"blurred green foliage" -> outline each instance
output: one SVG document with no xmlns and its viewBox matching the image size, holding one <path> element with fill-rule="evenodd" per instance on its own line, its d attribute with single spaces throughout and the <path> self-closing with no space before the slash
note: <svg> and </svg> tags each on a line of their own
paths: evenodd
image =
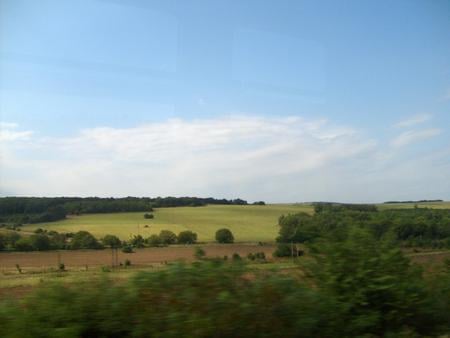
<svg viewBox="0 0 450 338">
<path fill-rule="evenodd" d="M 275 271 L 255 271 L 247 269 L 244 261 L 205 260 L 189 265 L 176 263 L 159 272 L 140 272 L 127 283 L 115 283 L 107 279 L 73 285 L 54 284 L 43 287 L 21 302 L 3 302 L 0 308 L 0 337 L 7 337 L 387 337 L 411 337 L 444 335 L 450 333 L 450 274 L 445 269 L 439 274 L 424 278 L 420 270 L 390 243 L 378 241 L 371 232 L 364 229 L 352 229 L 341 240 L 317 242 L 312 248 L 314 260 L 303 268 L 302 278 L 294 273 L 288 274 Z"/>
</svg>

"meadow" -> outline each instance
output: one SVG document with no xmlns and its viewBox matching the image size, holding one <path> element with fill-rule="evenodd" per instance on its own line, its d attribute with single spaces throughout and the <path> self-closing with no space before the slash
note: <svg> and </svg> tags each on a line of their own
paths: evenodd
<svg viewBox="0 0 450 338">
<path fill-rule="evenodd" d="M 275 204 L 266 206 L 250 205 L 211 205 L 200 207 L 159 208 L 154 211 L 154 219 L 144 219 L 144 212 L 113 213 L 107 214 L 89 214 L 77 216 L 70 216 L 65 220 L 47 223 L 25 225 L 22 230 L 26 232 L 39 228 L 61 232 L 76 232 L 82 230 L 88 231 L 99 238 L 107 234 L 115 235 L 124 240 L 128 240 L 134 235 L 141 235 L 146 238 L 153 234 L 157 234 L 162 230 L 170 230 L 177 234 L 184 230 L 191 230 L 198 234 L 198 241 L 203 242 L 211 242 L 215 240 L 215 232 L 220 228 L 228 228 L 233 232 L 236 242 L 274 242 L 279 230 L 278 225 L 278 217 L 284 214 L 302 212 L 313 213 L 312 206 L 304 204 Z"/>
<path fill-rule="evenodd" d="M 273 204 L 264 206 L 252 205 L 210 205 L 199 207 L 157 208 L 154 212 L 155 219 L 144 219 L 144 212 L 111 213 L 103 214 L 88 214 L 77 216 L 70 216 L 65 220 L 46 223 L 41 223 L 25 225 L 22 229 L 24 233 L 31 232 L 38 228 L 63 232 L 76 232 L 82 230 L 88 231 L 100 239 L 107 234 L 115 235 L 124 240 L 128 240 L 133 236 L 139 234 L 146 238 L 153 234 L 157 234 L 162 230 L 170 230 L 177 234 L 181 231 L 190 230 L 198 234 L 198 241 L 203 242 L 213 242 L 215 238 L 215 232 L 220 228 L 226 227 L 232 231 L 236 242 L 274 242 L 279 230 L 278 223 L 278 218 L 284 214 L 303 212 L 313 214 L 313 207 L 309 204 Z M 429 203 L 404 203 L 382 204 L 377 205 L 380 210 L 387 209 L 395 209 L 412 208 L 416 205 L 421 208 L 450 208 L 450 202 L 433 202 Z"/>
</svg>

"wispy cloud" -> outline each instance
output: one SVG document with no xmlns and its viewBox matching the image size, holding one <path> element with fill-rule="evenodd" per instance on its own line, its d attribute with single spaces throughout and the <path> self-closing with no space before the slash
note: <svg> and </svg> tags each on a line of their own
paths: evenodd
<svg viewBox="0 0 450 338">
<path fill-rule="evenodd" d="M 258 186 L 269 180 L 310 172 L 370 151 L 374 146 L 374 140 L 364 139 L 352 128 L 332 125 L 323 120 L 306 120 L 297 117 L 279 118 L 266 118 L 251 116 L 236 116 L 227 118 L 209 119 L 188 121 L 175 119 L 128 128 L 94 128 L 81 131 L 77 136 L 68 138 L 35 138 L 28 149 L 10 153 L 3 169 L 3 176 L 10 177 L 8 189 L 35 193 L 40 190 L 55 194 L 137 194 L 150 195 L 207 194 L 228 195 L 233 190 L 250 195 Z M 33 180 L 28 180 L 25 176 L 14 180 L 16 168 L 33 171 Z"/>
<path fill-rule="evenodd" d="M 0 122 L 0 142 L 6 142 L 23 140 L 27 140 L 32 136 L 33 132 L 31 131 L 19 131 L 18 128 L 18 124 L 14 123 L 2 122 Z"/>
<path fill-rule="evenodd" d="M 410 127 L 416 125 L 421 124 L 431 119 L 433 115 L 429 114 L 425 113 L 426 114 L 417 114 L 395 124 L 394 126 L 399 128 L 403 128 Z"/>
<path fill-rule="evenodd" d="M 387 150 L 379 147 L 377 142 L 350 126 L 337 125 L 325 120 L 309 120 L 298 117 L 269 118 L 265 117 L 236 115 L 226 118 L 188 120 L 174 119 L 127 128 L 100 127 L 83 130 L 73 137 L 41 137 L 37 134 L 28 134 L 29 140 L 1 140 L 0 192 L 24 195 L 71 195 L 128 196 L 187 195 L 228 197 L 240 197 L 250 200 L 264 199 L 270 202 L 286 202 L 315 200 L 364 201 L 378 201 L 390 197 L 406 198 L 412 186 L 416 191 L 410 198 L 422 198 L 419 187 L 426 189 L 434 178 L 450 182 L 450 176 L 445 169 L 450 165 L 447 156 L 431 161 L 422 161 L 417 157 L 407 159 L 401 146 L 437 135 L 441 130 L 434 129 L 404 132 L 391 142 L 395 145 Z M 405 163 L 416 169 L 408 176 L 404 176 Z M 10 126 L 10 130 L 23 133 L 18 126 Z M 445 192 L 445 184 L 438 187 Z M 404 196 L 396 195 L 400 190 Z"/>
<path fill-rule="evenodd" d="M 400 147 L 408 145 L 417 142 L 429 139 L 440 134 L 441 130 L 437 128 L 428 128 L 430 129 L 418 130 L 410 130 L 402 133 L 392 140 L 391 144 L 396 147 Z"/>
</svg>

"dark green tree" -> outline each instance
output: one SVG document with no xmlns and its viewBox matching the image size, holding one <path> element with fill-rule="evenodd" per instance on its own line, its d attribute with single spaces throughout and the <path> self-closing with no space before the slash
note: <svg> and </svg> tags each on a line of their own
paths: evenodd
<svg viewBox="0 0 450 338">
<path fill-rule="evenodd" d="M 234 241 L 234 237 L 232 233 L 229 229 L 225 228 L 223 228 L 216 231 L 215 237 L 216 241 L 220 243 L 233 243 Z"/>
<path fill-rule="evenodd" d="M 51 247 L 51 245 L 49 237 L 43 234 L 38 234 L 30 236 L 30 243 L 33 249 L 33 250 L 42 251 L 49 250 Z"/>
<path fill-rule="evenodd" d="M 97 249 L 101 248 L 101 245 L 93 235 L 86 231 L 80 231 L 76 233 L 75 233 L 70 244 L 70 248 L 73 249 Z"/>
<path fill-rule="evenodd" d="M 174 244 L 177 242 L 177 238 L 176 234 L 171 231 L 167 230 L 162 230 L 159 235 L 160 240 L 161 244 L 167 245 Z"/>
<path fill-rule="evenodd" d="M 118 248 L 122 246 L 122 242 L 121 241 L 117 236 L 111 235 L 106 235 L 102 240 L 103 245 L 113 248 Z"/>
<path fill-rule="evenodd" d="M 178 243 L 181 244 L 192 244 L 196 243 L 197 239 L 197 234 L 191 231 L 187 230 L 179 233 L 178 238 Z"/>
<path fill-rule="evenodd" d="M 144 238 L 140 235 L 136 235 L 130 240 L 130 244 L 135 247 L 137 248 L 141 248 L 145 246 L 145 242 Z"/>
<path fill-rule="evenodd" d="M 158 235 L 154 234 L 152 234 L 152 235 L 148 237 L 146 241 L 149 246 L 152 247 L 156 247 L 160 245 L 161 243 L 160 237 Z"/>
</svg>

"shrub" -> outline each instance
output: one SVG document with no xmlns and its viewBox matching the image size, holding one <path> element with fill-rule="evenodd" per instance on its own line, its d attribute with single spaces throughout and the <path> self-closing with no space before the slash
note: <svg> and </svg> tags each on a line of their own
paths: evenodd
<svg viewBox="0 0 450 338">
<path fill-rule="evenodd" d="M 38 234 L 30 236 L 30 243 L 33 249 L 38 251 L 42 251 L 49 250 L 50 248 L 50 240 L 48 236 L 41 234 Z"/>
<path fill-rule="evenodd" d="M 153 219 L 154 217 L 154 215 L 149 213 L 145 213 L 147 214 L 144 214 L 144 218 L 147 219 Z"/>
<path fill-rule="evenodd" d="M 206 252 L 200 247 L 196 247 L 194 251 L 194 255 L 196 259 L 202 259 L 206 256 Z"/>
<path fill-rule="evenodd" d="M 124 253 L 133 253 L 134 251 L 133 252 L 133 247 L 131 245 L 127 244 L 125 244 L 124 246 L 123 244 L 122 251 Z"/>
<path fill-rule="evenodd" d="M 216 241 L 220 243 L 233 243 L 234 241 L 234 237 L 232 233 L 229 229 L 224 228 L 217 230 L 217 231 L 215 235 Z"/>
<path fill-rule="evenodd" d="M 187 230 L 188 231 L 183 231 L 179 233 L 178 238 L 178 243 L 183 244 L 192 244 L 196 243 L 197 239 L 197 234 L 191 231 Z"/>
<path fill-rule="evenodd" d="M 137 248 L 141 248 L 144 247 L 145 240 L 144 239 L 141 235 L 136 235 L 130 240 L 130 244 Z"/>
<path fill-rule="evenodd" d="M 131 261 L 128 259 L 126 259 L 124 263 L 125 266 L 128 267 L 126 266 L 131 266 Z"/>
<path fill-rule="evenodd" d="M 283 243 L 279 243 L 278 242 L 277 247 L 273 254 L 274 257 L 288 257 L 292 256 L 292 249 L 291 244 Z"/>
<path fill-rule="evenodd" d="M 100 243 L 97 240 L 93 235 L 86 231 L 80 231 L 76 233 L 75 233 L 69 246 L 73 249 L 100 249 L 101 247 Z"/>
<path fill-rule="evenodd" d="M 16 269 L 19 273 L 20 275 L 22 272 L 22 270 L 19 264 L 15 264 Z"/>
<path fill-rule="evenodd" d="M 162 230 L 159 235 L 159 240 L 160 238 L 161 243 L 166 245 L 175 244 L 177 241 L 177 236 L 172 231 L 166 230 Z"/>
<path fill-rule="evenodd" d="M 102 239 L 102 243 L 106 246 L 108 246 L 112 248 L 117 248 L 121 247 L 122 244 L 120 240 L 117 236 L 111 235 L 107 235 Z"/>
<path fill-rule="evenodd" d="M 152 235 L 148 237 L 146 241 L 149 246 L 152 247 L 156 247 L 160 245 L 161 243 L 159 235 L 153 234 Z"/>
<path fill-rule="evenodd" d="M 266 259 L 266 257 L 264 252 L 257 252 L 255 255 L 255 259 L 263 261 L 267 260 Z"/>
<path fill-rule="evenodd" d="M 33 249 L 33 247 L 29 238 L 25 237 L 21 237 L 15 244 L 15 249 L 19 251 L 32 251 Z"/>
<path fill-rule="evenodd" d="M 233 261 L 240 261 L 242 260 L 241 256 L 237 253 L 233 253 L 232 258 Z"/>
</svg>

